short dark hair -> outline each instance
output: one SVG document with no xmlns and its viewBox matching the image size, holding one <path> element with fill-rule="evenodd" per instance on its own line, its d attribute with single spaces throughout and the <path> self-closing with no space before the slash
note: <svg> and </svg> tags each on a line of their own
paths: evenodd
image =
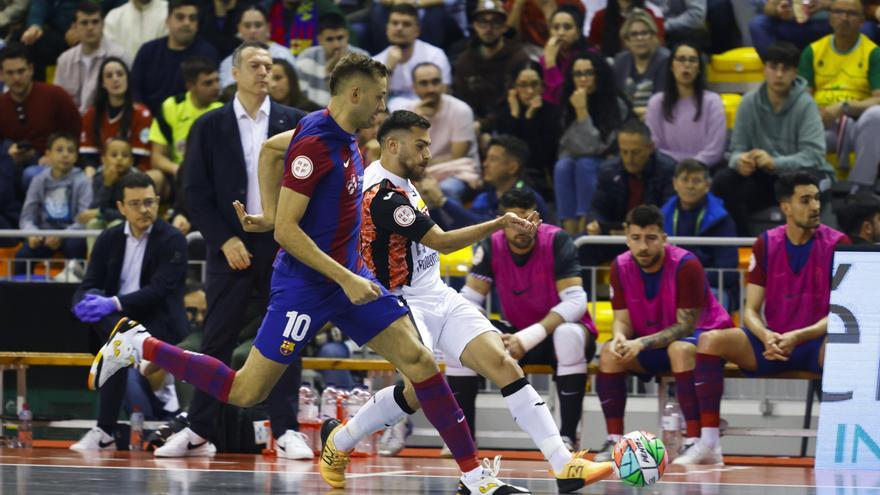
<svg viewBox="0 0 880 495">
<path fill-rule="evenodd" d="M 413 17 L 418 26 L 420 22 L 418 11 L 415 6 L 409 3 L 399 3 L 394 5 L 389 9 L 388 14 L 389 12 L 388 18 L 390 22 L 390 16 L 395 13 L 408 16 Z"/>
<path fill-rule="evenodd" d="M 417 70 L 426 67 L 432 67 L 436 69 L 440 73 L 442 79 L 442 70 L 436 63 L 428 61 L 424 61 L 419 63 L 412 68 L 411 73 L 411 78 L 414 84 L 416 78 L 415 73 L 416 75 Z"/>
<path fill-rule="evenodd" d="M 264 19 L 268 24 L 269 18 L 267 11 L 260 6 L 256 4 L 249 4 L 246 8 L 242 10 L 236 22 L 236 26 L 240 24 L 245 14 L 250 11 L 256 11 L 262 15 Z"/>
<path fill-rule="evenodd" d="M 664 218 L 662 213 L 656 205 L 644 204 L 636 207 L 629 211 L 625 218 L 625 226 L 633 225 L 643 228 L 654 225 L 658 226 L 662 232 L 664 229 Z"/>
<path fill-rule="evenodd" d="M 366 76 L 376 79 L 387 76 L 388 72 L 384 64 L 375 60 L 368 56 L 355 52 L 351 52 L 346 55 L 337 63 L 330 76 L 329 83 L 329 87 L 331 96 L 337 95 L 344 81 L 354 76 Z"/>
<path fill-rule="evenodd" d="M 650 128 L 642 121 L 636 118 L 631 118 L 622 124 L 618 131 L 618 135 L 623 133 L 632 134 L 637 134 L 642 136 L 647 143 L 652 143 L 652 134 Z"/>
<path fill-rule="evenodd" d="M 207 57 L 200 55 L 195 55 L 181 62 L 181 73 L 185 83 L 190 84 L 195 84 L 201 74 L 209 74 L 219 71 L 215 61 Z"/>
<path fill-rule="evenodd" d="M 499 209 L 501 212 L 512 209 L 518 209 L 531 210 L 537 208 L 537 198 L 535 194 L 532 190 L 524 188 L 513 188 L 502 194 L 499 200 Z"/>
<path fill-rule="evenodd" d="M 57 131 L 50 134 L 47 139 L 46 144 L 46 149 L 48 150 L 52 148 L 53 144 L 57 141 L 63 139 L 72 142 L 76 145 L 78 145 L 79 141 L 77 137 L 73 134 L 67 131 Z"/>
<path fill-rule="evenodd" d="M 869 221 L 876 215 L 880 213 L 880 200 L 861 198 L 844 205 L 838 209 L 837 215 L 838 223 L 842 231 L 851 237 L 857 234 L 864 222 Z"/>
<path fill-rule="evenodd" d="M 804 171 L 797 171 L 779 175 L 774 186 L 775 195 L 778 202 L 788 201 L 794 193 L 796 186 L 809 185 L 819 187 L 818 179 L 811 173 Z"/>
<path fill-rule="evenodd" d="M 800 61 L 800 50 L 792 43 L 785 41 L 779 41 L 770 45 L 765 52 L 762 58 L 763 64 L 778 63 L 784 66 L 797 68 Z"/>
<path fill-rule="evenodd" d="M 0 49 L 0 67 L 7 60 L 20 58 L 25 60 L 27 64 L 33 64 L 30 51 L 26 45 L 18 42 L 13 42 Z"/>
<path fill-rule="evenodd" d="M 174 11 L 179 8 L 187 6 L 194 6 L 199 12 L 199 4 L 197 0 L 169 0 L 168 3 L 167 13 L 170 17 Z"/>
<path fill-rule="evenodd" d="M 232 54 L 232 65 L 235 67 L 240 67 L 241 61 L 241 57 L 244 50 L 248 48 L 252 48 L 261 49 L 270 52 L 270 49 L 268 44 L 258 41 L 248 41 L 250 42 L 245 42 L 236 47 Z"/>
<path fill-rule="evenodd" d="M 684 159 L 676 165 L 674 172 L 674 177 L 677 178 L 683 174 L 698 173 L 703 173 L 708 179 L 709 173 L 708 168 L 700 161 L 693 159 Z"/>
<path fill-rule="evenodd" d="M 103 17 L 100 5 L 96 2 L 89 0 L 83 0 L 75 6 L 74 15 L 75 13 L 74 19 L 76 19 L 76 13 L 81 13 L 87 15 L 91 15 L 98 14 Z"/>
<path fill-rule="evenodd" d="M 185 288 L 184 295 L 185 295 L 200 291 L 204 291 L 204 284 L 197 280 L 188 279 L 185 284 Z"/>
<path fill-rule="evenodd" d="M 519 175 L 522 175 L 527 165 L 530 158 L 530 149 L 527 143 L 521 139 L 515 136 L 502 134 L 494 137 L 489 142 L 487 148 L 496 145 L 503 148 L 506 155 L 519 163 Z"/>
<path fill-rule="evenodd" d="M 431 125 L 429 121 L 423 117 L 413 112 L 405 110 L 399 110 L 393 112 L 383 121 L 378 130 L 377 135 L 377 139 L 381 145 L 387 136 L 392 132 L 398 130 L 409 130 L 414 127 L 425 129 L 429 129 Z"/>
<path fill-rule="evenodd" d="M 332 30 L 347 28 L 346 22 L 344 17 L 338 13 L 334 12 L 326 12 L 318 17 L 316 33 L 320 34 L 324 30 L 334 29 Z"/>
<path fill-rule="evenodd" d="M 152 187 L 154 192 L 156 192 L 156 188 L 154 183 L 150 176 L 140 171 L 133 170 L 133 171 L 123 176 L 120 182 L 119 188 L 121 201 L 124 196 L 124 189 L 138 189 Z"/>
</svg>

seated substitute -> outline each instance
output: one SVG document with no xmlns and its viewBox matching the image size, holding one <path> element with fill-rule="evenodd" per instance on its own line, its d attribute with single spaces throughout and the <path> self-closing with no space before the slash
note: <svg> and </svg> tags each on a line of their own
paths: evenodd
<svg viewBox="0 0 880 495">
<path fill-rule="evenodd" d="M 474 264 L 461 292 L 466 299 L 481 308 L 494 283 L 500 300 L 501 310 L 507 322 L 495 322 L 505 334 L 504 340 L 510 354 L 522 364 L 549 364 L 555 367 L 554 379 L 557 385 L 561 419 L 560 435 L 572 450 L 577 444 L 577 426 L 582 414 L 587 375 L 587 363 L 595 356 L 597 331 L 587 310 L 587 296 L 584 290 L 577 250 L 570 236 L 557 227 L 542 223 L 535 233 L 524 234 L 509 228 L 495 233 L 478 246 L 473 258 Z M 479 378 L 472 372 L 447 359 L 448 380 L 464 412 L 473 414 Z M 499 208 L 502 214 L 514 213 L 524 218 L 536 208 L 536 195 L 529 190 L 513 188 L 501 196 Z M 471 415 L 468 419 L 472 425 L 474 420 Z"/>
<path fill-rule="evenodd" d="M 654 205 L 640 205 L 629 212 L 624 224 L 628 251 L 618 256 L 611 266 L 611 278 L 613 318 L 613 338 L 601 349 L 596 389 L 606 421 L 608 439 L 596 455 L 596 459 L 610 459 L 615 444 L 625 432 L 623 422 L 626 400 L 626 373 L 631 372 L 646 378 L 671 371 L 675 376 L 677 397 L 687 424 L 687 439 L 683 448 L 691 449 L 700 433 L 700 417 L 695 390 L 694 359 L 698 337 L 703 331 L 729 329 L 734 326 L 729 315 L 714 297 L 707 283 L 703 267 L 698 258 L 690 251 L 667 244 L 663 216 Z M 705 457 L 705 463 L 722 463 L 719 451 L 717 458 Z M 677 458 L 674 463 L 684 463 Z"/>
<path fill-rule="evenodd" d="M 796 172 L 779 177 L 775 186 L 777 199 L 786 219 L 786 224 L 769 230 L 756 238 L 748 273 L 744 314 L 745 328 L 722 332 L 706 332 L 700 336 L 697 349 L 695 375 L 702 427 L 700 441 L 684 457 L 683 463 L 702 463 L 721 454 L 719 438 L 720 407 L 723 390 L 723 367 L 725 361 L 737 364 L 748 376 L 764 376 L 788 370 L 800 370 L 821 373 L 826 339 L 831 285 L 831 267 L 835 245 L 849 243 L 849 239 L 842 233 L 820 224 L 820 194 L 817 180 L 808 172 Z"/>
</svg>

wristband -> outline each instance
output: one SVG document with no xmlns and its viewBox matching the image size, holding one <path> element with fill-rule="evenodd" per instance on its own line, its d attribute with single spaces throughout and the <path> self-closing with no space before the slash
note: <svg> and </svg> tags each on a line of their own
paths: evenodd
<svg viewBox="0 0 880 495">
<path fill-rule="evenodd" d="M 542 342 L 547 336 L 547 331 L 540 323 L 536 323 L 517 332 L 516 334 L 525 351 L 528 352 Z"/>
</svg>

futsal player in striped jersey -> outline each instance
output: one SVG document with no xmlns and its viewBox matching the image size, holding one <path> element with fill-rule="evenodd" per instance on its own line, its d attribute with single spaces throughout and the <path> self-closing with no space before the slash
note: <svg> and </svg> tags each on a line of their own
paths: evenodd
<svg viewBox="0 0 880 495">
<path fill-rule="evenodd" d="M 730 331 L 703 333 L 699 338 L 696 357 L 695 379 L 702 426 L 700 441 L 684 455 L 683 463 L 698 464 L 711 463 L 721 456 L 719 433 L 724 361 L 734 363 L 748 376 L 765 376 L 789 370 L 809 371 L 821 374 L 827 337 L 827 319 L 829 312 L 833 255 L 836 245 L 851 243 L 846 235 L 820 223 L 820 193 L 817 179 L 808 172 L 796 172 L 779 176 L 774 187 L 777 200 L 786 218 L 786 223 L 762 233 L 754 242 L 747 278 L 743 328 Z"/>
</svg>

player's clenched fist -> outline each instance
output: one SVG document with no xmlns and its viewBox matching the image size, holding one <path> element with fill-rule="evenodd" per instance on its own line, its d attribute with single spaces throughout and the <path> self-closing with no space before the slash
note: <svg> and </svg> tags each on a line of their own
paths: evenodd
<svg viewBox="0 0 880 495">
<path fill-rule="evenodd" d="M 368 303 L 377 299 L 382 293 L 380 287 L 376 284 L 362 277 L 352 274 L 341 286 L 346 295 L 353 304 L 360 305 Z"/>
</svg>

